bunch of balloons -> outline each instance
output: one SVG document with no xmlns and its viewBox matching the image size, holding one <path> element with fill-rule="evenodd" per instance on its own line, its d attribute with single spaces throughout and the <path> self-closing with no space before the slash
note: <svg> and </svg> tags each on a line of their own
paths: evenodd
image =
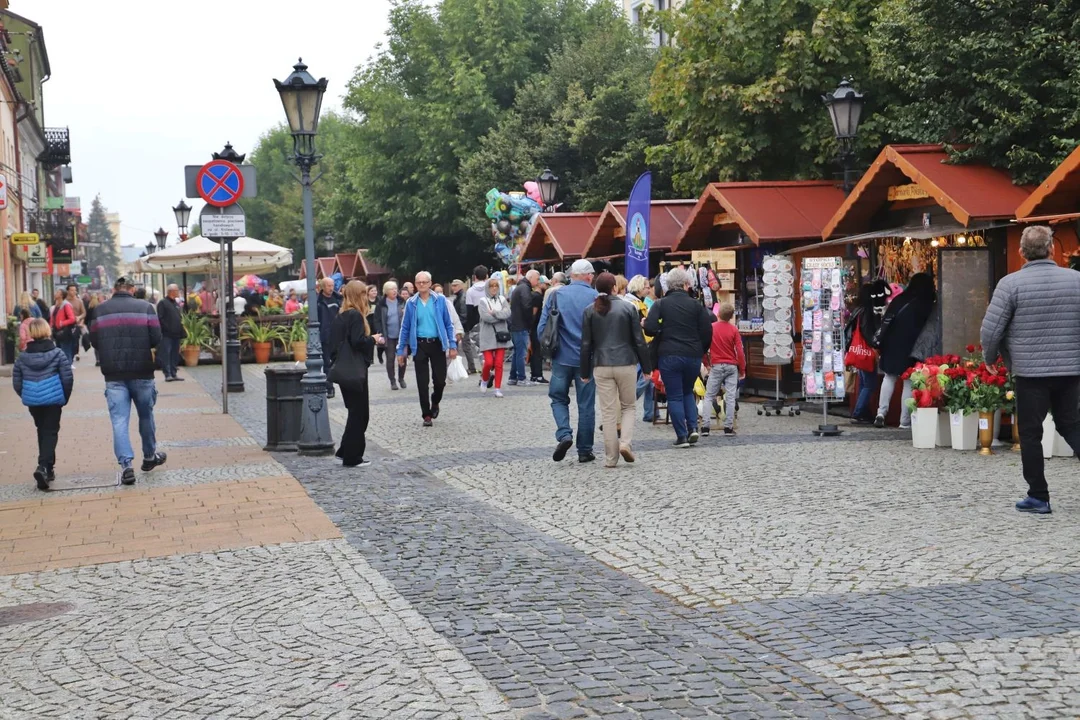
<svg viewBox="0 0 1080 720">
<path fill-rule="evenodd" d="M 502 261 L 510 268 L 522 260 L 525 238 L 531 226 L 542 210 L 539 187 L 535 181 L 524 183 L 525 192 L 518 192 L 503 193 L 493 187 L 486 195 L 486 214 L 491 222 L 492 232 L 495 242 L 495 251 Z"/>
</svg>

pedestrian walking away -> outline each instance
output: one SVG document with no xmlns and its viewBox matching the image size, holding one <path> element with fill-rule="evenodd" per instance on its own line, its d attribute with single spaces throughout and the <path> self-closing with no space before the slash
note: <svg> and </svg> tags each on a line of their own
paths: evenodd
<svg viewBox="0 0 1080 720">
<path fill-rule="evenodd" d="M 906 289 L 894 298 L 885 313 L 872 343 L 879 350 L 881 370 L 886 374 L 881 383 L 879 405 L 874 423 L 876 427 L 883 428 L 897 380 L 916 362 L 916 344 L 932 314 L 936 300 L 933 278 L 928 274 L 918 273 L 913 275 Z M 903 384 L 900 425 L 901 429 L 909 429 L 911 413 L 906 401 L 912 394 L 910 379 Z"/>
<path fill-rule="evenodd" d="M 50 321 L 54 342 L 64 353 L 70 362 L 74 363 L 75 350 L 78 342 L 76 315 L 74 309 L 63 290 L 57 289 L 54 295 L 54 304 L 50 313 Z"/>
<path fill-rule="evenodd" d="M 1006 276 L 997 286 L 981 326 L 981 340 L 985 357 L 990 361 L 1000 356 L 1016 379 L 1017 416 L 1023 476 L 1028 485 L 1028 494 L 1014 506 L 1021 512 L 1050 514 L 1051 508 L 1042 447 L 1043 423 L 1048 410 L 1052 415 L 1056 430 L 1076 453 L 1080 453 L 1080 339 L 1080 272 L 1057 266 L 1052 257 L 1053 234 L 1048 226 L 1030 226 L 1022 232 L 1019 251 L 1026 262 L 1020 270 Z"/>
<path fill-rule="evenodd" d="M 688 291 L 692 281 L 689 272 L 676 267 L 666 274 L 667 289 L 662 300 L 656 301 L 650 309 L 645 322 L 644 332 L 654 337 L 657 344 L 658 367 L 665 387 L 672 426 L 676 434 L 675 447 L 686 448 L 696 443 L 699 438 L 697 427 L 698 419 L 694 386 L 700 375 L 701 360 L 712 341 L 712 317 L 701 304 L 689 296 Z"/>
<path fill-rule="evenodd" d="M 499 292 L 499 281 L 491 277 L 487 282 L 487 297 L 478 307 L 480 320 L 479 348 L 483 354 L 483 367 L 479 386 L 482 394 L 494 383 L 496 397 L 502 398 L 502 376 L 506 350 L 512 342 L 509 322 L 512 312 L 511 305 Z"/>
<path fill-rule="evenodd" d="M 334 279 L 326 277 L 317 282 L 317 310 L 319 325 L 320 342 L 324 363 L 324 372 L 327 378 L 327 398 L 333 398 L 335 394 L 334 385 L 329 379 L 329 374 L 333 364 L 328 361 L 326 349 L 330 341 L 330 331 L 334 319 L 339 312 L 342 300 L 341 295 L 334 290 Z"/>
<path fill-rule="evenodd" d="M 405 304 L 401 331 L 396 351 L 399 364 L 404 365 L 407 350 L 413 355 L 417 385 L 424 427 L 430 427 L 439 414 L 441 401 L 446 384 L 447 354 L 450 360 L 457 358 L 457 347 L 449 304 L 444 297 L 431 291 L 431 275 L 424 270 L 415 276 L 417 293 L 409 298 Z"/>
<path fill-rule="evenodd" d="M 709 351 L 710 369 L 706 386 L 702 434 L 709 435 L 711 412 L 713 405 L 721 390 L 724 390 L 725 410 L 723 429 L 725 435 L 733 435 L 739 381 L 745 379 L 746 369 L 746 360 L 741 335 L 732 322 L 735 312 L 734 304 L 722 303 L 719 308 L 719 318 L 712 326 L 712 338 Z"/>
<path fill-rule="evenodd" d="M 86 302 L 79 296 L 78 289 L 78 285 L 73 283 L 66 286 L 66 297 L 72 308 L 75 315 L 76 323 L 72 340 L 73 352 L 75 361 L 79 361 L 80 351 L 80 345 L 79 341 L 82 333 L 86 332 Z"/>
<path fill-rule="evenodd" d="M 153 413 L 157 392 L 154 380 L 155 367 L 151 350 L 160 345 L 162 335 L 158 317 L 151 303 L 133 297 L 134 284 L 124 276 L 115 281 L 113 297 L 97 307 L 90 328 L 91 342 L 100 361 L 100 367 L 105 380 L 105 394 L 112 426 L 114 452 L 120 468 L 120 481 L 126 485 L 135 484 L 136 478 L 132 465 L 134 457 L 129 436 L 130 406 L 135 404 L 142 447 L 142 472 L 148 472 L 166 462 L 166 454 L 156 449 L 156 431 Z"/>
<path fill-rule="evenodd" d="M 616 277 L 606 271 L 596 277 L 595 288 L 599 294 L 583 314 L 580 359 L 580 372 L 582 380 L 588 382 L 595 378 L 597 398 L 600 406 L 604 446 L 604 464 L 607 469 L 617 467 L 620 457 L 630 464 L 636 460 L 633 444 L 637 391 L 638 368 L 651 372 L 648 350 L 642 332 L 639 313 L 633 304 L 618 299 L 613 293 L 616 287 Z"/>
<path fill-rule="evenodd" d="M 509 382 L 510 386 L 519 384 L 527 386 L 532 384 L 525 374 L 526 358 L 532 325 L 532 289 L 539 284 L 539 271 L 529 270 L 517 283 L 511 294 L 510 301 L 511 314 L 509 323 L 513 344 L 513 357 Z"/>
<path fill-rule="evenodd" d="M 482 361 L 478 347 L 479 339 L 479 313 L 478 306 L 485 299 L 487 282 L 489 278 L 489 272 L 487 266 L 479 265 L 473 269 L 473 283 L 465 292 L 465 302 L 466 314 L 463 324 L 465 335 L 463 346 L 466 357 L 467 368 L 470 373 L 475 373 L 478 366 Z"/>
<path fill-rule="evenodd" d="M 12 379 L 14 390 L 28 409 L 34 421 L 37 433 L 38 457 L 33 475 L 38 490 L 47 491 L 55 476 L 56 449 L 58 441 L 62 410 L 70 398 L 73 387 L 73 375 L 70 362 L 64 352 L 55 345 L 51 338 L 51 329 L 48 322 L 40 318 L 31 319 L 29 327 L 30 341 L 17 358 L 12 371 Z"/>
<path fill-rule="evenodd" d="M 368 369 L 373 364 L 375 346 L 383 342 L 383 335 L 372 332 L 368 318 L 370 311 L 368 289 L 365 284 L 353 279 L 342 288 L 343 299 L 340 311 L 332 323 L 330 344 L 327 351 L 332 360 L 334 380 L 338 383 L 347 412 L 346 425 L 336 455 L 345 467 L 360 467 L 372 464 L 364 456 L 366 449 L 366 431 L 369 423 L 370 409 L 369 402 Z"/>
<path fill-rule="evenodd" d="M 583 319 L 585 309 L 593 304 L 598 292 L 591 286 L 595 273 L 592 264 L 586 260 L 576 260 L 571 267 L 569 284 L 552 291 L 545 303 L 538 327 L 538 334 L 543 338 L 548 322 L 556 318 L 558 346 L 552 358 L 552 367 L 548 393 L 556 426 L 556 448 L 553 454 L 553 461 L 562 461 L 574 443 L 570 420 L 570 386 L 574 385 L 577 414 L 577 449 L 579 462 L 590 462 L 596 459 L 593 452 L 595 429 L 595 383 L 584 381 L 579 370 Z"/>
<path fill-rule="evenodd" d="M 383 286 L 383 293 L 377 302 L 374 314 L 374 325 L 371 332 L 382 336 L 382 340 L 378 347 L 385 348 L 385 368 L 392 390 L 403 389 L 407 387 L 405 382 L 406 366 L 398 363 L 395 351 L 399 340 L 404 309 L 405 301 L 399 294 L 397 283 L 393 281 L 387 281 Z"/>
<path fill-rule="evenodd" d="M 158 349 L 158 356 L 165 378 L 166 382 L 184 381 L 176 375 L 180 357 L 180 344 L 185 336 L 181 318 L 181 310 L 177 303 L 180 291 L 177 285 L 171 283 L 167 289 L 166 297 L 157 304 L 157 312 L 162 335 L 161 343 Z"/>
<path fill-rule="evenodd" d="M 540 275 L 539 284 L 532 289 L 530 333 L 529 339 L 530 351 L 530 381 L 535 384 L 549 384 L 544 375 L 544 359 L 540 344 L 537 330 L 543 306 L 544 290 L 550 285 L 546 277 Z"/>
</svg>

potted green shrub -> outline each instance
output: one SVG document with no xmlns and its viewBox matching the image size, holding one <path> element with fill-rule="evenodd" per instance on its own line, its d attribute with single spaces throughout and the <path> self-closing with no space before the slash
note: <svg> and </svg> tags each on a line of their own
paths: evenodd
<svg viewBox="0 0 1080 720">
<path fill-rule="evenodd" d="M 307 358 L 307 347 L 308 333 L 305 321 L 301 320 L 296 320 L 293 324 L 289 332 L 289 341 L 291 344 L 294 360 L 298 362 L 305 362 Z"/>
<path fill-rule="evenodd" d="M 198 365 L 200 352 L 204 348 L 209 348 L 214 338 L 208 321 L 204 315 L 193 313 L 184 313 L 181 317 L 181 322 L 185 333 L 185 337 L 181 346 L 181 351 L 186 366 L 193 367 Z"/>
<path fill-rule="evenodd" d="M 259 323 L 256 317 L 248 317 L 243 322 L 241 334 L 241 339 L 251 341 L 256 363 L 265 364 L 269 362 L 272 346 L 274 341 L 284 342 L 282 328 L 272 325 Z"/>
</svg>

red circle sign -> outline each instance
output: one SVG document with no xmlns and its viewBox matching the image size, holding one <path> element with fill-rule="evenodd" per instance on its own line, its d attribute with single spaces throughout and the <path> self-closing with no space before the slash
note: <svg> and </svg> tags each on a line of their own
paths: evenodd
<svg viewBox="0 0 1080 720">
<path fill-rule="evenodd" d="M 243 176 L 238 167 L 231 162 L 224 160 L 214 160 L 201 167 L 196 177 L 196 187 L 200 197 L 210 205 L 216 207 L 225 207 L 235 204 L 243 194 L 244 184 Z"/>
</svg>

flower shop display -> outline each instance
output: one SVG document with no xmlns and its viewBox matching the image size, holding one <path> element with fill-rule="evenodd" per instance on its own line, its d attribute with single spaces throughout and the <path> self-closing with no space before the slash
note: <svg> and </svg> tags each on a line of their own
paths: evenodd
<svg viewBox="0 0 1080 720">
<path fill-rule="evenodd" d="M 935 449 L 938 436 L 939 409 L 943 407 L 945 402 L 944 386 L 942 382 L 946 377 L 938 364 L 930 363 L 939 358 L 928 358 L 927 361 L 917 363 L 901 377 L 905 380 L 910 380 L 912 388 L 912 396 L 907 402 L 911 413 L 913 447 L 920 449 Z"/>
</svg>

